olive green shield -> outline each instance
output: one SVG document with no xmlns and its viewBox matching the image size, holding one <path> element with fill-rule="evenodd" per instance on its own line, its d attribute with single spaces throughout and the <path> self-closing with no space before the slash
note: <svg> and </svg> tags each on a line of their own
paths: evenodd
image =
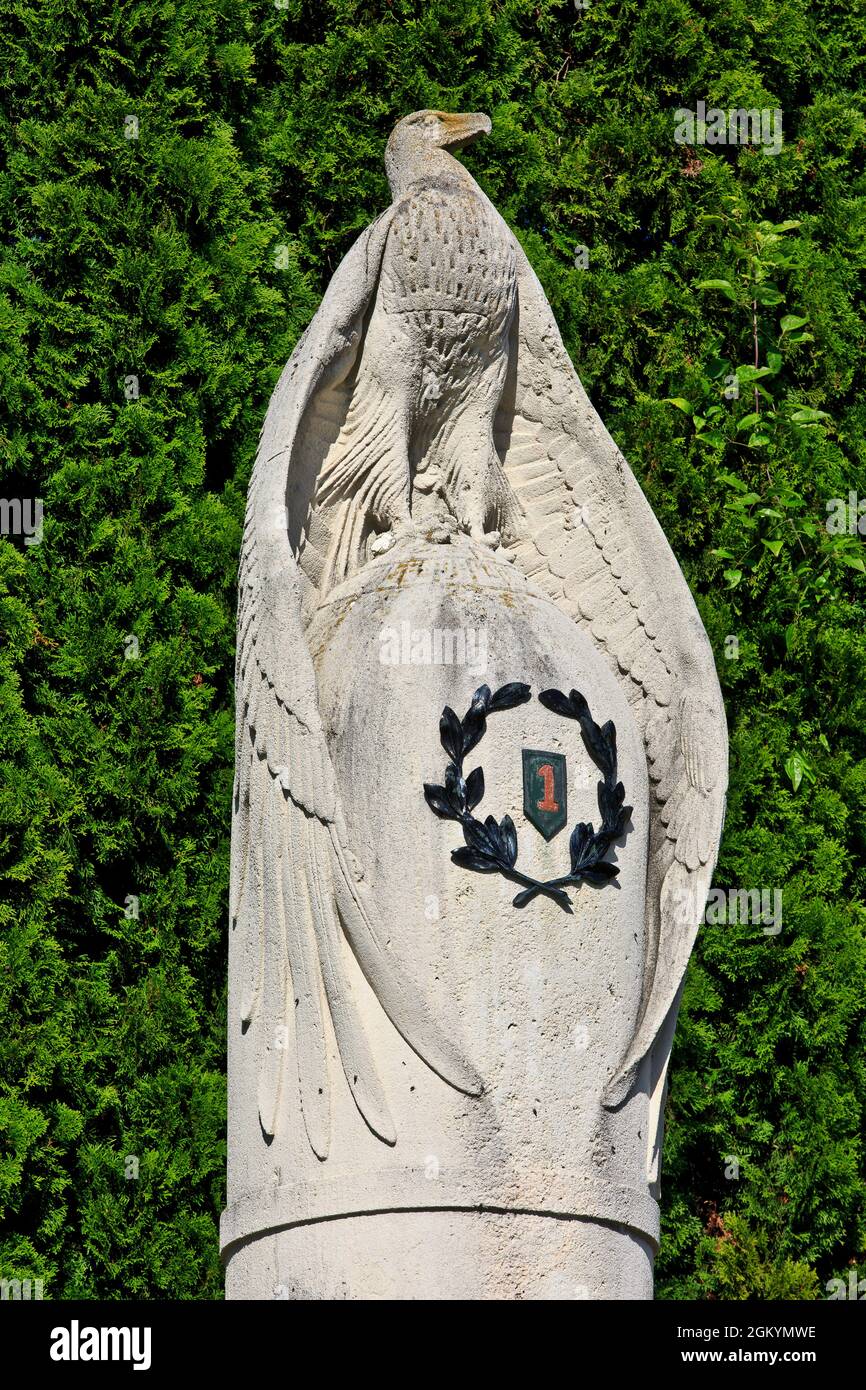
<svg viewBox="0 0 866 1390">
<path fill-rule="evenodd" d="M 522 749 L 523 770 L 524 812 L 526 817 L 547 841 L 565 826 L 567 818 L 566 758 L 563 754 L 527 749 Z"/>
</svg>

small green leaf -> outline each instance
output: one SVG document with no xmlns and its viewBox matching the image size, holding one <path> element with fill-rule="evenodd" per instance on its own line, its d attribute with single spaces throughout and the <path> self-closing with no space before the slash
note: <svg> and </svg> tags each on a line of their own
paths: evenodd
<svg viewBox="0 0 866 1390">
<path fill-rule="evenodd" d="M 771 350 L 767 355 L 767 360 L 770 371 L 775 374 L 781 369 L 783 360 L 782 354 Z"/>
<path fill-rule="evenodd" d="M 824 419 L 830 419 L 830 415 L 826 412 L 810 408 L 804 408 L 796 411 L 790 417 L 793 422 L 799 424 L 805 424 L 814 423 Z"/>
<path fill-rule="evenodd" d="M 781 320 L 781 330 L 784 335 L 804 325 L 810 321 L 807 316 L 785 315 Z"/>
<path fill-rule="evenodd" d="M 731 300 L 735 300 L 735 293 L 730 281 L 723 279 L 715 279 L 698 282 L 696 286 L 697 290 L 718 290 Z"/>
<path fill-rule="evenodd" d="M 866 572 L 866 563 L 861 555 L 855 552 L 847 551 L 842 553 L 839 557 L 841 561 L 850 567 L 861 572 Z"/>
<path fill-rule="evenodd" d="M 786 509 L 790 510 L 804 507 L 804 499 L 800 494 L 791 490 L 784 495 L 776 498 L 777 502 Z"/>
<path fill-rule="evenodd" d="M 784 769 L 790 780 L 794 791 L 796 792 L 801 784 L 804 775 L 808 769 L 808 765 L 806 761 L 800 753 L 796 752 L 789 755 L 784 764 Z"/>
<path fill-rule="evenodd" d="M 707 377 L 712 381 L 717 379 L 730 371 L 730 364 L 727 358 L 719 357 L 712 357 L 707 363 L 705 369 Z"/>
<path fill-rule="evenodd" d="M 774 557 L 778 557 L 783 547 L 783 540 L 767 540 L 765 539 L 761 542 L 770 550 Z"/>
<path fill-rule="evenodd" d="M 759 285 L 755 287 L 754 296 L 758 304 L 767 307 L 773 306 L 783 302 L 783 296 L 776 286 L 769 284 Z"/>
<path fill-rule="evenodd" d="M 741 582 L 743 575 L 742 569 L 725 569 L 723 574 L 728 583 L 728 587 L 732 589 L 736 587 Z"/>
<path fill-rule="evenodd" d="M 748 492 L 748 485 L 740 479 L 733 475 L 727 472 L 720 472 L 717 476 L 718 480 L 726 483 L 741 492 Z"/>
<path fill-rule="evenodd" d="M 690 402 L 683 398 L 664 398 L 664 403 L 671 404 L 685 413 L 691 415 L 693 408 Z"/>
<path fill-rule="evenodd" d="M 736 432 L 738 433 L 753 426 L 759 421 L 760 415 L 756 412 L 752 412 L 742 417 L 737 425 Z"/>
</svg>

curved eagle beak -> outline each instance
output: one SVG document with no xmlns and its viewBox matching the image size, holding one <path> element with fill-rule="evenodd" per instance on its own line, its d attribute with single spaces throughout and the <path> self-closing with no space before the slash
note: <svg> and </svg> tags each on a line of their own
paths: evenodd
<svg viewBox="0 0 866 1390">
<path fill-rule="evenodd" d="M 440 122 L 444 132 L 439 144 L 446 148 L 462 148 L 483 135 L 489 134 L 492 128 L 490 119 L 485 113 L 440 113 Z"/>
</svg>

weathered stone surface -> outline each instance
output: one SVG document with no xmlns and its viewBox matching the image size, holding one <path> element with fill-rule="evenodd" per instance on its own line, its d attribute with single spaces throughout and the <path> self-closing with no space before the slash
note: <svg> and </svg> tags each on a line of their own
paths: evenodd
<svg viewBox="0 0 866 1390">
<path fill-rule="evenodd" d="M 709 645 L 680 571 L 640 490 L 588 401 L 564 351 L 540 287 L 511 233 L 446 145 L 488 130 L 488 119 L 419 112 L 397 126 L 386 157 L 395 202 L 351 250 L 274 392 L 251 485 L 239 584 L 238 721 L 230 963 L 229 1204 L 222 1223 L 228 1297 L 472 1298 L 651 1297 L 664 1082 L 681 983 L 714 865 L 724 808 L 727 733 Z M 522 748 L 566 755 L 569 823 L 600 823 L 597 770 L 576 723 L 539 703 L 540 690 L 581 691 L 598 726 L 612 719 L 631 822 L 606 857 L 620 869 L 616 882 L 570 884 L 571 913 L 546 894 L 514 907 L 516 883 L 451 862 L 462 826 L 433 816 L 421 789 L 446 775 L 438 724 L 445 704 L 463 715 L 477 687 L 527 682 L 532 701 L 493 713 L 463 772 L 482 766 L 486 792 L 474 815 L 513 818 L 521 872 L 546 881 L 568 873 L 568 829 L 545 841 L 523 814 Z"/>
</svg>

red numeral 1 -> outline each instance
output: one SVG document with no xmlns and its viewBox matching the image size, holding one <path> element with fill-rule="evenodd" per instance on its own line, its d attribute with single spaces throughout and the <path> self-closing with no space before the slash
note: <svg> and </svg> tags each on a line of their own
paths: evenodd
<svg viewBox="0 0 866 1390">
<path fill-rule="evenodd" d="M 551 764 L 544 764 L 537 769 L 537 776 L 543 780 L 544 786 L 544 795 L 537 803 L 537 809 L 546 812 L 557 812 L 560 808 L 554 797 L 554 772 Z"/>
</svg>

